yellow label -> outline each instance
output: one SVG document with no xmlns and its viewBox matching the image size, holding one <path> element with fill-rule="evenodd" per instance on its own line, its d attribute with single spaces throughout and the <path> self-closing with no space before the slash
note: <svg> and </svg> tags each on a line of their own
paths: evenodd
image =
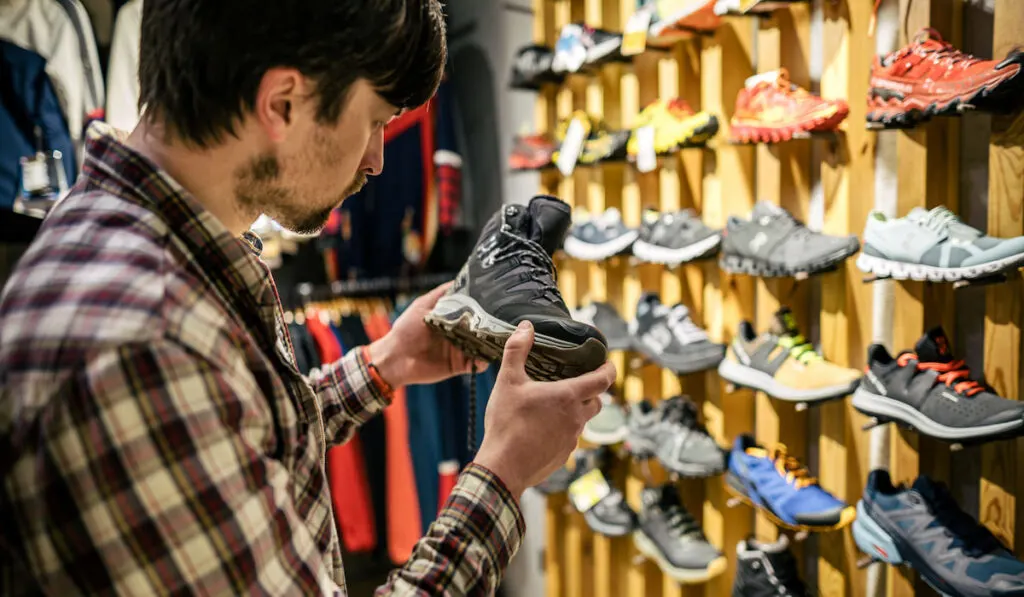
<svg viewBox="0 0 1024 597">
<path fill-rule="evenodd" d="M 594 469 L 577 479 L 569 486 L 568 491 L 570 499 L 579 512 L 587 512 L 611 493 L 611 488 L 599 469 Z"/>
</svg>

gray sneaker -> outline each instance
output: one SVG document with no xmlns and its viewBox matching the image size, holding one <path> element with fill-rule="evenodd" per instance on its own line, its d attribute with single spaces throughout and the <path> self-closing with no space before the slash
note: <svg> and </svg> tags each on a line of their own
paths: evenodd
<svg viewBox="0 0 1024 597">
<path fill-rule="evenodd" d="M 621 490 L 612 485 L 611 492 L 590 509 L 583 513 L 584 518 L 590 528 L 594 531 L 610 537 L 619 537 L 627 535 L 634 531 L 638 522 L 635 512 L 628 505 Z M 609 469 L 614 461 L 610 449 L 605 447 L 594 450 L 577 450 L 574 471 L 574 481 L 597 467 L 605 476 L 606 480 L 610 480 Z"/>
<path fill-rule="evenodd" d="M 602 214 L 592 218 L 585 216 L 573 216 L 578 219 L 564 242 L 563 250 L 571 257 L 582 260 L 599 261 L 607 259 L 629 250 L 638 237 L 640 231 L 626 227 L 622 220 L 619 210 L 615 208 L 609 208 Z"/>
<path fill-rule="evenodd" d="M 853 524 L 853 536 L 859 549 L 876 559 L 895 565 L 910 564 L 939 594 L 962 597 L 1004 597 L 1024 595 L 1024 565 L 986 528 L 959 507 L 944 486 L 923 476 L 918 477 L 911 487 L 893 486 L 888 471 L 876 470 L 869 474 L 862 500 L 857 505 L 857 517 Z"/>
<path fill-rule="evenodd" d="M 1024 237 L 1004 239 L 991 237 L 962 223 L 951 211 L 944 207 L 937 207 L 929 211 L 917 207 L 902 219 L 889 219 L 882 213 L 874 211 L 869 214 L 864 235 L 864 250 L 857 260 L 858 267 L 863 271 L 900 280 L 954 281 L 988 276 L 1024 266 Z"/>
<path fill-rule="evenodd" d="M 645 400 L 632 404 L 628 421 L 627 449 L 638 458 L 657 457 L 667 470 L 685 477 L 707 477 L 722 473 L 726 465 L 726 455 L 699 421 L 696 405 L 686 397 L 679 396 L 662 401 L 656 406 Z"/>
<path fill-rule="evenodd" d="M 639 239 L 633 244 L 633 254 L 642 261 L 673 266 L 711 256 L 718 252 L 721 241 L 721 233 L 706 226 L 693 210 L 688 210 L 660 214 L 652 209 L 645 213 Z"/>
<path fill-rule="evenodd" d="M 664 573 L 683 584 L 702 583 L 724 572 L 727 566 L 726 558 L 712 545 L 708 542 L 699 525 L 683 505 L 674 485 L 667 484 L 657 488 L 644 488 L 642 495 L 642 506 L 639 528 L 633 535 L 635 546 L 641 553 L 655 561 Z"/>
<path fill-rule="evenodd" d="M 572 316 L 575 320 L 592 326 L 599 330 L 605 337 L 607 341 L 608 350 L 629 350 L 633 345 L 627 323 L 612 305 L 602 302 L 594 302 L 573 311 Z"/>
<path fill-rule="evenodd" d="M 859 250 L 859 242 L 855 236 L 830 236 L 811 231 L 784 209 L 766 202 L 758 202 L 754 208 L 749 221 L 733 216 L 729 218 L 722 243 L 721 269 L 729 272 L 764 277 L 787 277 L 813 274 L 831 270 Z"/>
<path fill-rule="evenodd" d="M 633 337 L 636 350 L 661 367 L 682 375 L 698 372 L 717 367 L 725 355 L 726 346 L 711 342 L 706 332 L 694 323 L 686 306 L 681 304 L 672 307 L 662 304 L 656 293 L 644 293 L 638 302 L 635 319 L 628 326 Z"/>
<path fill-rule="evenodd" d="M 625 440 L 627 435 L 627 423 L 625 411 L 614 399 L 609 393 L 601 394 L 602 407 L 599 413 L 587 422 L 582 433 L 582 439 L 590 443 L 598 445 L 611 445 L 619 443 Z"/>
</svg>

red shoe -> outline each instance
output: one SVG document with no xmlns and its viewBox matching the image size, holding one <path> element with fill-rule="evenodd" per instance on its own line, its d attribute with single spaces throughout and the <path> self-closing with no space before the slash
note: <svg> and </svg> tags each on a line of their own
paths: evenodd
<svg viewBox="0 0 1024 597">
<path fill-rule="evenodd" d="M 918 33 L 913 43 L 883 58 L 876 58 L 870 81 L 867 121 L 893 127 L 909 126 L 938 115 L 956 115 L 966 106 L 989 111 L 1004 111 L 1020 105 L 1023 77 L 1018 76 L 1024 63 L 1024 53 L 1015 48 L 1002 60 L 983 60 L 962 52 L 945 42 L 935 30 L 926 28 Z"/>
<path fill-rule="evenodd" d="M 747 143 L 784 141 L 792 139 L 795 133 L 834 131 L 849 113 L 849 105 L 843 100 L 825 100 L 790 83 L 788 73 L 784 68 L 775 72 L 758 75 L 747 80 L 747 86 L 738 93 L 734 115 L 731 120 L 731 134 L 734 141 Z"/>
<path fill-rule="evenodd" d="M 547 167 L 552 164 L 552 157 L 557 148 L 555 142 L 546 135 L 517 136 L 510 158 L 510 167 L 514 170 L 535 170 Z"/>
</svg>

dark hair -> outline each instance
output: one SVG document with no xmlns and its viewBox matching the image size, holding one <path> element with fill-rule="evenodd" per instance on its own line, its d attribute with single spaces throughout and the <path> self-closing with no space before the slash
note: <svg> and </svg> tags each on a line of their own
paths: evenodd
<svg viewBox="0 0 1024 597">
<path fill-rule="evenodd" d="M 337 122 L 353 82 L 364 77 L 386 101 L 399 108 L 412 108 L 426 103 L 438 88 L 446 59 L 445 25 L 439 0 L 146 0 L 143 7 L 140 61 L 140 106 L 146 107 L 145 118 L 159 120 L 173 137 L 201 147 L 221 141 L 224 134 L 233 135 L 237 122 L 254 107 L 258 86 L 268 68 L 292 66 L 316 82 L 319 103 L 317 117 L 321 122 Z"/>
</svg>

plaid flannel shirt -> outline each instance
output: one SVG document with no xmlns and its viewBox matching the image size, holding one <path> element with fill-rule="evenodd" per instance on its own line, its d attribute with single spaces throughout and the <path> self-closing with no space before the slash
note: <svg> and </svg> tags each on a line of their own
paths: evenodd
<svg viewBox="0 0 1024 597">
<path fill-rule="evenodd" d="M 389 397 L 360 349 L 304 379 L 298 372 L 270 271 L 259 259 L 259 238 L 236 238 L 165 173 L 121 143 L 106 126 L 96 125 L 89 131 L 83 176 L 69 197 L 55 208 L 9 281 L 0 300 L 0 595 L 346 594 L 340 551 L 324 470 L 325 448 L 348 439 L 358 426 L 386 407 Z M 515 499 L 489 470 L 471 464 L 463 473 L 447 505 L 405 566 L 391 574 L 380 595 L 491 594 L 520 542 L 525 527 Z"/>
</svg>

